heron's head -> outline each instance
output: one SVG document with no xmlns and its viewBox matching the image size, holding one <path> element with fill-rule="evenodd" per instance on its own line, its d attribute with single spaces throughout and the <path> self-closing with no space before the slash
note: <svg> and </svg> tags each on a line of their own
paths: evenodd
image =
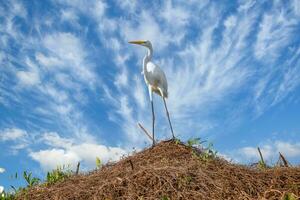
<svg viewBox="0 0 300 200">
<path fill-rule="evenodd" d="M 151 49 L 152 49 L 152 45 L 150 41 L 146 40 L 147 41 L 139 40 L 137 41 L 129 41 L 130 44 L 135 44 L 150 48 Z"/>
</svg>

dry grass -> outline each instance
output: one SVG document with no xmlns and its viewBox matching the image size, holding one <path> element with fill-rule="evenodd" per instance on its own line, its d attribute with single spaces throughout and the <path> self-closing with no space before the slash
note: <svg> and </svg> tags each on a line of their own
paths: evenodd
<svg viewBox="0 0 300 200">
<path fill-rule="evenodd" d="M 205 161 L 196 156 L 192 149 L 182 144 L 178 144 L 172 141 L 160 142 L 157 146 L 145 150 L 132 156 L 127 157 L 116 163 L 112 164 L 108 164 L 97 171 L 71 177 L 65 181 L 49 186 L 37 186 L 30 189 L 25 193 L 19 196 L 18 199 L 42 200 L 51 199 L 55 200 L 68 199 L 75 199 L 92 200 L 103 199 L 107 200 L 124 199 L 159 199 L 163 200 L 172 199 L 237 199 L 291 199 L 298 199 L 297 196 L 300 196 L 300 168 L 276 168 L 261 170 L 239 165 L 233 164 L 221 159 L 213 159 Z"/>
</svg>

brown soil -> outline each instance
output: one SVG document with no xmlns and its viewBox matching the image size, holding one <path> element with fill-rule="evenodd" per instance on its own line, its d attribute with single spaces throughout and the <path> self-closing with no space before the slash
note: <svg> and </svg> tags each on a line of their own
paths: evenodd
<svg viewBox="0 0 300 200">
<path fill-rule="evenodd" d="M 26 195 L 19 196 L 18 199 L 43 200 L 49 199 L 58 200 L 66 199 L 95 200 L 101 199 L 105 200 L 126 199 L 139 200 L 154 199 L 164 200 L 171 199 L 180 199 L 184 200 L 197 199 L 235 199 L 299 199 L 300 193 L 300 167 L 292 167 L 286 168 L 282 167 L 261 170 L 239 165 L 233 164 L 221 159 L 214 159 L 207 161 L 200 159 L 190 147 L 170 141 L 164 141 L 154 147 L 135 154 L 113 164 L 108 164 L 101 169 L 90 173 L 74 176 L 62 182 L 57 183 L 50 186 L 38 186 L 28 190 Z M 285 197 L 289 194 L 292 198 Z"/>
</svg>

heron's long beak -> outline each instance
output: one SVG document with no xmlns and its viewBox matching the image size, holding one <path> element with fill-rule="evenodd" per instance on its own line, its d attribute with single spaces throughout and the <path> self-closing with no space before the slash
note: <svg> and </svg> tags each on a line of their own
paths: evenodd
<svg viewBox="0 0 300 200">
<path fill-rule="evenodd" d="M 142 41 L 138 40 L 140 41 L 129 41 L 129 43 L 134 44 L 142 45 L 142 44 L 146 43 L 146 41 Z"/>
</svg>

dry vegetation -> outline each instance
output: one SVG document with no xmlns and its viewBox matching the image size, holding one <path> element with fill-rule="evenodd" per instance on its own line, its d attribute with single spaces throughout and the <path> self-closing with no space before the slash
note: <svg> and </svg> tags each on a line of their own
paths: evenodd
<svg viewBox="0 0 300 200">
<path fill-rule="evenodd" d="M 275 167 L 271 169 L 260 169 L 233 164 L 218 158 L 209 158 L 201 156 L 202 153 L 190 147 L 174 141 L 166 141 L 160 143 L 153 148 L 150 148 L 123 159 L 117 163 L 105 165 L 100 169 L 87 174 L 75 175 L 65 180 L 49 185 L 40 185 L 32 187 L 17 198 L 19 199 L 42 200 L 51 199 L 55 200 L 66 199 L 74 199 L 93 200 L 102 199 L 106 200 L 125 199 L 158 199 L 162 200 L 175 199 L 244 199 L 281 199 L 292 200 L 297 199 L 300 194 L 300 167 Z"/>
</svg>

